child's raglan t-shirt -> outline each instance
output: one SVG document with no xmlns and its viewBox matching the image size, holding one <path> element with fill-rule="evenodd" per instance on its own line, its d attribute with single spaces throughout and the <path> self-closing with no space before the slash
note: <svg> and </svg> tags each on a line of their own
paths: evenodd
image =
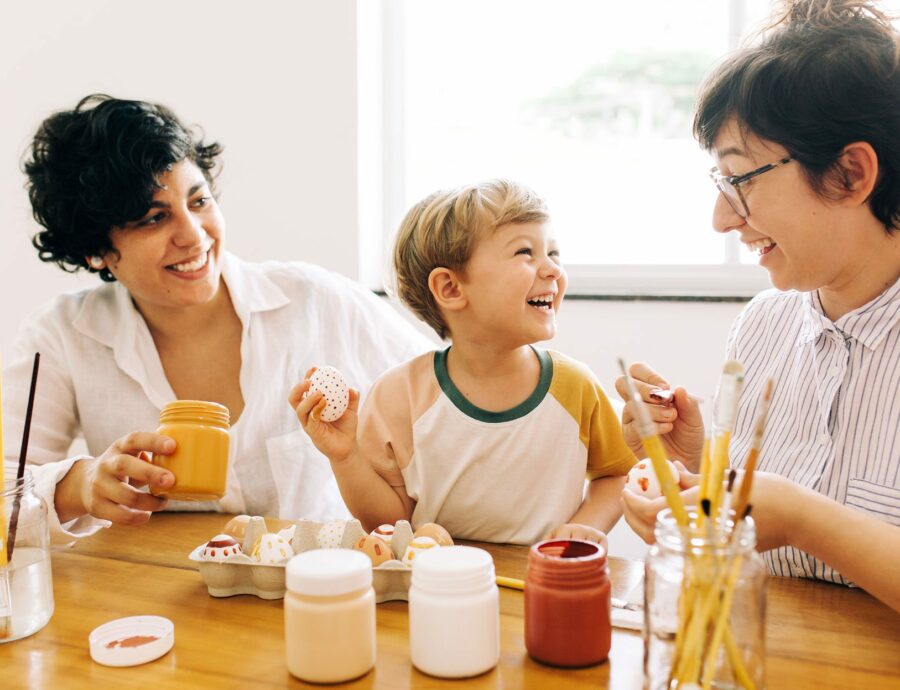
<svg viewBox="0 0 900 690">
<path fill-rule="evenodd" d="M 379 473 L 393 486 L 405 485 L 406 493 L 417 503 L 412 516 L 413 527 L 432 521 L 442 525 L 456 538 L 529 545 L 545 536 L 552 529 L 569 521 L 583 500 L 584 479 L 626 474 L 636 459 L 625 442 L 616 413 L 598 382 L 586 366 L 561 354 L 535 348 L 541 367 L 539 384 L 528 399 L 513 409 L 494 413 L 475 407 L 463 396 L 448 377 L 446 362 L 448 349 L 420 356 L 387 372 L 371 387 L 360 416 L 359 445 Z"/>
</svg>

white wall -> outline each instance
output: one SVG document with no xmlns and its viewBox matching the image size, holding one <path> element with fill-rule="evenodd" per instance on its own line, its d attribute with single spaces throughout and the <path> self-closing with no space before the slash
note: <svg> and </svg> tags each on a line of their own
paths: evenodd
<svg viewBox="0 0 900 690">
<path fill-rule="evenodd" d="M 105 92 L 118 97 L 156 101 L 169 105 L 187 123 L 201 123 L 208 136 L 225 144 L 225 169 L 220 179 L 221 203 L 228 222 L 228 247 L 246 258 L 303 258 L 355 277 L 357 272 L 356 91 L 356 16 L 354 0 L 268 0 L 254 4 L 205 0 L 155 0 L 151 3 L 108 0 L 30 0 L 4 3 L 0 16 L 0 189 L 0 289 L 3 317 L 0 321 L 0 353 L 7 353 L 18 323 L 26 313 L 60 291 L 93 284 L 96 277 L 81 281 L 39 261 L 28 240 L 37 228 L 30 216 L 19 160 L 39 122 L 54 110 L 70 108 L 87 93 Z"/>
<path fill-rule="evenodd" d="M 37 228 L 30 216 L 19 160 L 39 122 L 54 110 L 73 107 L 82 96 L 94 92 L 166 103 L 187 122 L 202 124 L 208 136 L 225 143 L 225 170 L 220 178 L 221 204 L 228 221 L 228 247 L 247 259 L 304 259 L 357 278 L 359 261 L 357 173 L 356 9 L 354 0 L 269 1 L 255 5 L 207 0 L 157 0 L 150 5 L 109 0 L 35 0 L 5 4 L 0 21 L 0 93 L 5 94 L 0 116 L 0 355 L 7 354 L 22 317 L 58 292 L 96 284 L 96 277 L 66 275 L 54 266 L 40 263 L 28 240 Z M 616 356 L 651 362 L 674 380 L 705 395 L 714 389 L 728 326 L 741 307 L 733 304 L 571 301 L 565 306 L 554 347 L 589 364 L 612 393 Z M 619 529 L 613 539 L 614 552 L 637 553 L 635 545 Z"/>
</svg>

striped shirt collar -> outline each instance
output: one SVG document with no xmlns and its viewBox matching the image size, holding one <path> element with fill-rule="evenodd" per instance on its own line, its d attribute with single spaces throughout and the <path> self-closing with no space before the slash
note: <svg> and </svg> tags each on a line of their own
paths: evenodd
<svg viewBox="0 0 900 690">
<path fill-rule="evenodd" d="M 894 284 L 868 303 L 842 316 L 836 321 L 832 322 L 825 314 L 817 291 L 805 292 L 801 294 L 804 311 L 804 322 L 798 344 L 805 345 L 810 341 L 816 339 L 825 331 L 837 332 L 857 340 L 870 350 L 876 350 L 888 333 L 900 319 L 900 278 Z"/>
</svg>

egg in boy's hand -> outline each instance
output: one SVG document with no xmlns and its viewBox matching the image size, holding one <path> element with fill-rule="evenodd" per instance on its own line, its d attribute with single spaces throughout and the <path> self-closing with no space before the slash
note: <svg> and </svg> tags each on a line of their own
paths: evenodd
<svg viewBox="0 0 900 690">
<path fill-rule="evenodd" d="M 304 397 L 317 392 L 321 392 L 326 404 L 318 416 L 321 421 L 332 422 L 341 418 L 348 407 L 349 401 L 349 387 L 343 376 L 336 368 L 329 366 L 324 366 L 315 370 L 309 378 L 310 383 L 309 388 Z"/>
</svg>

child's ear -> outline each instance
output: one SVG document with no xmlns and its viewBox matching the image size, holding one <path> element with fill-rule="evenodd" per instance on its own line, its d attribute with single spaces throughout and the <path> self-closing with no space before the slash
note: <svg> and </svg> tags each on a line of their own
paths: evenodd
<svg viewBox="0 0 900 690">
<path fill-rule="evenodd" d="M 439 308 L 454 311 L 459 310 L 466 306 L 467 301 L 461 286 L 459 277 L 455 271 L 444 267 L 437 267 L 431 271 L 428 281 L 429 288 Z"/>
<path fill-rule="evenodd" d="M 860 205 L 867 202 L 878 179 L 879 168 L 877 155 L 872 146 L 866 142 L 857 142 L 846 145 L 841 154 L 838 163 L 842 171 L 846 195 L 842 201 L 849 202 L 855 205 Z"/>
</svg>

